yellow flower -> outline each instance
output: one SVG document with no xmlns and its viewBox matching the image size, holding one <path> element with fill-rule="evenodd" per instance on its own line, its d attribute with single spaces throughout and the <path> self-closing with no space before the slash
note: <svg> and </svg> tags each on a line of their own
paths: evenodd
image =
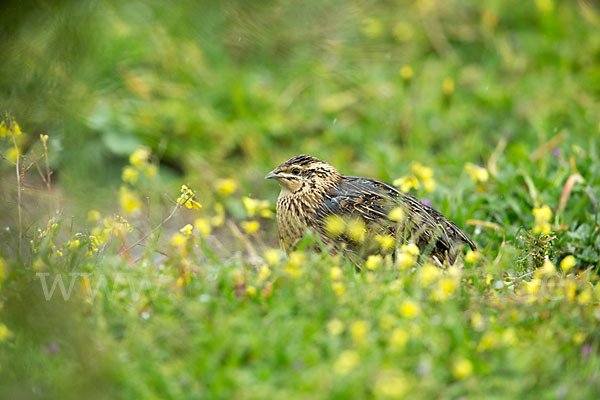
<svg viewBox="0 0 600 400">
<path fill-rule="evenodd" d="M 182 205 L 189 209 L 199 209 L 202 207 L 200 203 L 194 200 L 195 193 L 185 185 L 181 185 L 181 195 L 177 200 L 177 204 Z"/>
<path fill-rule="evenodd" d="M 533 228 L 533 232 L 534 234 L 538 234 L 542 233 L 547 235 L 548 234 L 552 231 L 552 227 L 550 223 L 536 223 Z"/>
<path fill-rule="evenodd" d="M 222 195 L 230 195 L 235 192 L 237 188 L 237 184 L 236 183 L 233 179 L 229 178 L 227 179 L 221 179 L 217 181 L 216 188 L 218 193 Z"/>
<path fill-rule="evenodd" d="M 418 162 L 416 162 L 411 165 L 411 169 L 414 174 L 418 177 L 423 180 L 430 179 L 433 177 L 434 172 L 432 168 L 424 166 L 424 165 Z"/>
<path fill-rule="evenodd" d="M 359 354 L 353 350 L 347 350 L 342 352 L 334 364 L 333 368 L 336 373 L 342 375 L 346 375 L 357 365 L 360 360 Z"/>
<path fill-rule="evenodd" d="M 126 215 L 133 215 L 140 214 L 142 210 L 142 202 L 136 194 L 130 190 L 125 186 L 121 186 L 120 189 L 119 196 L 121 207 Z"/>
<path fill-rule="evenodd" d="M 260 229 L 260 225 L 258 221 L 242 221 L 240 224 L 241 226 L 247 234 L 251 234 L 256 232 Z"/>
<path fill-rule="evenodd" d="M 12 135 L 10 130 L 4 121 L 3 121 L 1 122 L 0 123 L 0 137 L 4 137 Z"/>
<path fill-rule="evenodd" d="M 491 331 L 487 331 L 489 332 L 485 332 L 480 341 L 477 347 L 477 351 L 482 351 L 494 348 L 498 344 L 499 340 L 498 336 L 495 332 Z"/>
<path fill-rule="evenodd" d="M 545 205 L 542 206 L 537 208 L 533 208 L 533 213 L 535 220 L 536 223 L 539 224 L 545 223 L 550 221 L 552 217 L 552 212 L 549 206 Z"/>
<path fill-rule="evenodd" d="M 346 288 L 344 284 L 340 282 L 333 282 L 332 285 L 332 290 L 339 296 L 343 296 L 346 292 Z"/>
<path fill-rule="evenodd" d="M 182 228 L 180 230 L 181 234 L 182 233 L 186 236 L 190 236 L 192 233 L 193 227 L 191 224 L 187 224 Z"/>
<path fill-rule="evenodd" d="M 305 254 L 300 251 L 295 251 L 289 254 L 289 256 L 290 264 L 295 267 L 300 267 L 304 265 L 306 261 L 306 257 Z"/>
<path fill-rule="evenodd" d="M 156 175 L 158 170 L 156 165 L 150 164 L 146 164 L 143 169 L 144 173 L 147 177 L 152 177 Z"/>
<path fill-rule="evenodd" d="M 413 68 L 407 65 L 406 65 L 401 68 L 400 73 L 401 77 L 405 80 L 409 80 L 414 76 L 414 72 Z"/>
<path fill-rule="evenodd" d="M 395 399 L 400 398 L 404 398 L 409 388 L 406 378 L 396 371 L 385 371 L 378 376 L 375 382 L 373 390 L 377 397 Z"/>
<path fill-rule="evenodd" d="M 178 232 L 174 234 L 173 234 L 170 241 L 171 244 L 176 247 L 181 248 L 185 246 L 187 240 L 186 236 Z"/>
<path fill-rule="evenodd" d="M 330 278 L 333 280 L 338 280 L 342 279 L 344 275 L 342 269 L 336 266 L 335 266 L 330 269 Z"/>
<path fill-rule="evenodd" d="M 17 135 L 21 135 L 22 133 L 21 129 L 19 125 L 16 121 L 13 121 L 13 126 L 12 126 L 14 134 Z"/>
<path fill-rule="evenodd" d="M 214 215 L 211 219 L 211 225 L 215 227 L 219 227 L 219 226 L 223 225 L 225 218 L 225 210 L 223 204 L 219 203 L 216 203 L 213 208 L 215 212 L 215 217 Z"/>
<path fill-rule="evenodd" d="M 259 282 L 266 280 L 271 273 L 271 271 L 268 266 L 264 265 L 265 266 L 262 266 L 259 272 L 258 278 L 257 278 Z"/>
<path fill-rule="evenodd" d="M 401 246 L 401 252 L 403 252 L 415 257 L 419 255 L 420 252 L 418 246 L 417 246 L 413 243 L 409 243 Z"/>
<path fill-rule="evenodd" d="M 246 293 L 247 293 L 249 297 L 255 297 L 257 293 L 257 289 L 253 286 L 249 285 L 246 289 Z"/>
<path fill-rule="evenodd" d="M 582 343 L 585 339 L 586 335 L 582 332 L 578 332 L 574 334 L 572 339 L 574 344 L 578 345 Z"/>
<path fill-rule="evenodd" d="M 535 0 L 535 4 L 538 9 L 543 13 L 549 13 L 553 11 L 554 9 L 554 4 L 553 0 Z"/>
<path fill-rule="evenodd" d="M 426 263 L 420 270 L 420 274 L 421 284 L 422 288 L 427 286 L 438 278 L 441 274 L 441 270 L 437 267 L 430 263 Z"/>
<path fill-rule="evenodd" d="M 473 365 L 471 361 L 467 359 L 462 358 L 457 360 L 453 363 L 452 370 L 454 376 L 458 379 L 463 379 L 469 376 L 473 373 Z"/>
<path fill-rule="evenodd" d="M 140 167 L 144 165 L 148 160 L 150 156 L 151 153 L 149 148 L 147 147 L 140 147 L 131 154 L 129 158 L 129 161 L 132 165 Z"/>
<path fill-rule="evenodd" d="M 479 251 L 468 250 L 465 257 L 465 261 L 471 264 L 472 264 L 478 261 L 481 257 L 481 253 L 477 252 Z"/>
<path fill-rule="evenodd" d="M 123 169 L 122 174 L 122 179 L 123 181 L 131 184 L 135 184 L 138 180 L 139 176 L 139 172 L 134 168 L 130 166 L 128 166 Z"/>
<path fill-rule="evenodd" d="M 391 248 L 395 246 L 395 241 L 394 237 L 388 234 L 384 234 L 386 235 L 376 235 L 375 238 L 376 240 L 380 245 L 383 250 L 386 250 Z"/>
<path fill-rule="evenodd" d="M 360 243 L 365 240 L 366 232 L 366 228 L 365 224 L 362 219 L 357 219 L 350 220 L 347 226 L 347 232 L 349 237 L 355 242 Z"/>
<path fill-rule="evenodd" d="M 88 211 L 88 221 L 91 222 L 95 222 L 99 221 L 101 217 L 101 213 L 99 211 L 95 210 L 92 210 Z"/>
<path fill-rule="evenodd" d="M 264 258 L 267 263 L 272 266 L 278 264 L 281 259 L 282 255 L 280 251 L 280 250 L 273 248 L 267 248 L 264 253 Z"/>
<path fill-rule="evenodd" d="M 203 237 L 205 237 L 209 236 L 212 230 L 212 228 L 210 222 L 207 218 L 197 218 L 194 222 L 194 226 Z"/>
<path fill-rule="evenodd" d="M 40 134 L 40 139 L 43 143 L 45 146 L 47 142 L 49 137 L 48 136 L 47 134 Z"/>
<path fill-rule="evenodd" d="M 439 280 L 435 288 L 431 294 L 433 300 L 442 302 L 448 299 L 454 292 L 458 288 L 458 283 L 456 279 L 450 276 L 446 276 Z"/>
<path fill-rule="evenodd" d="M 414 318 L 420 314 L 420 309 L 419 305 L 415 302 L 411 300 L 406 300 L 401 304 L 400 308 L 400 312 L 402 316 L 409 319 L 413 319 Z"/>
<path fill-rule="evenodd" d="M 395 208 L 391 210 L 388 216 L 388 218 L 392 221 L 397 222 L 401 222 L 404 220 L 405 216 L 404 210 L 400 207 L 395 207 Z"/>
<path fill-rule="evenodd" d="M 7 156 L 6 156 L 8 160 L 14 163 L 16 163 L 16 162 L 20 155 L 20 153 L 19 149 L 15 147 L 11 147 L 8 151 Z"/>
<path fill-rule="evenodd" d="M 586 289 L 580 293 L 577 299 L 578 303 L 582 305 L 588 304 L 591 302 L 592 298 L 592 294 L 590 288 Z"/>
<path fill-rule="evenodd" d="M 553 275 L 556 271 L 556 268 L 553 262 L 548 259 L 546 259 L 543 264 L 540 271 L 543 276 L 549 276 Z"/>
<path fill-rule="evenodd" d="M 430 178 L 426 179 L 424 179 L 422 183 L 423 183 L 424 190 L 429 193 L 434 191 L 436 187 L 436 183 L 434 179 Z"/>
<path fill-rule="evenodd" d="M 357 320 L 352 323 L 350 327 L 350 332 L 353 339 L 357 344 L 362 344 L 366 341 L 368 333 L 369 333 L 370 325 L 367 321 L 363 320 Z"/>
<path fill-rule="evenodd" d="M 574 256 L 570 255 L 569 255 L 564 258 L 563 259 L 560 264 L 561 268 L 565 273 L 576 265 L 576 260 Z"/>
<path fill-rule="evenodd" d="M 399 252 L 401 253 L 397 254 L 396 261 L 396 266 L 402 270 L 404 270 L 408 269 L 412 267 L 416 264 L 416 258 L 410 254 L 409 254 L 405 252 Z"/>
<path fill-rule="evenodd" d="M 478 312 L 474 312 L 471 317 L 471 324 L 475 330 L 479 331 L 483 330 L 483 329 L 485 325 L 483 316 Z"/>
<path fill-rule="evenodd" d="M 464 167 L 465 172 L 468 174 L 472 182 L 485 182 L 489 179 L 489 175 L 487 169 L 476 165 L 472 163 L 467 163 Z"/>
<path fill-rule="evenodd" d="M 393 185 L 399 187 L 401 191 L 405 192 L 409 192 L 412 188 L 418 189 L 420 186 L 418 179 L 415 177 L 409 176 L 405 176 L 397 179 L 393 181 Z"/>
<path fill-rule="evenodd" d="M 380 255 L 369 255 L 365 264 L 366 269 L 372 271 L 378 268 L 382 261 L 382 256 Z"/>
<path fill-rule="evenodd" d="M 346 224 L 344 220 L 341 216 L 333 214 L 334 215 L 327 216 L 325 220 L 325 228 L 328 233 L 333 237 L 338 237 L 344 232 L 346 228 Z"/>
<path fill-rule="evenodd" d="M 399 348 L 404 347 L 404 345 L 408 342 L 409 338 L 409 334 L 408 333 L 405 329 L 401 328 L 397 328 L 392 331 L 390 338 L 390 345 L 395 348 Z"/>
<path fill-rule="evenodd" d="M 455 84 L 453 79 L 451 78 L 445 78 L 442 84 L 442 88 L 444 95 L 449 96 L 453 94 L 455 88 Z"/>
<path fill-rule="evenodd" d="M 361 32 L 366 36 L 370 38 L 375 38 L 381 35 L 383 30 L 383 26 L 382 22 L 378 19 L 370 17 L 367 17 L 362 20 L 361 28 Z"/>
<path fill-rule="evenodd" d="M 414 35 L 414 31 L 411 25 L 407 23 L 403 22 L 397 22 L 393 28 L 393 35 L 396 40 L 400 42 L 406 42 L 410 40 Z"/>
<path fill-rule="evenodd" d="M 4 342 L 5 341 L 12 336 L 12 333 L 11 332 L 5 324 L 1 323 L 0 324 L 0 342 Z"/>
<path fill-rule="evenodd" d="M 344 326 L 343 322 L 338 319 L 331 319 L 327 324 L 327 329 L 330 334 L 336 336 L 340 335 L 344 330 Z"/>
</svg>

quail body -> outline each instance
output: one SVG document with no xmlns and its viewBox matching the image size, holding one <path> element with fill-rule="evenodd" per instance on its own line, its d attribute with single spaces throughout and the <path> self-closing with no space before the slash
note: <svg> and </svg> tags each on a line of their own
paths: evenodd
<svg viewBox="0 0 600 400">
<path fill-rule="evenodd" d="M 363 258 L 368 254 L 377 251 L 371 239 L 378 235 L 391 235 L 398 241 L 415 243 L 423 254 L 431 256 L 435 262 L 453 264 L 462 245 L 467 243 L 474 251 L 476 247 L 472 240 L 453 223 L 439 212 L 411 195 L 403 192 L 394 186 L 375 179 L 343 175 L 328 163 L 308 155 L 298 155 L 287 160 L 267 175 L 265 179 L 276 179 L 281 187 L 276 208 L 280 243 L 286 251 L 290 251 L 307 230 L 311 230 L 318 234 L 322 242 L 329 247 L 331 252 L 343 252 L 353 257 Z M 328 229 L 327 222 L 333 216 L 338 216 L 348 220 L 358 221 L 365 231 L 364 240 L 357 240 L 343 233 L 334 234 Z M 402 210 L 403 220 L 390 219 L 390 212 L 398 207 Z"/>
</svg>

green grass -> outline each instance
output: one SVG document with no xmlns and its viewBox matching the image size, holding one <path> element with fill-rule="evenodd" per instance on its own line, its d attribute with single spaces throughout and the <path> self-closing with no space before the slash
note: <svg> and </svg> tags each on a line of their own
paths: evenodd
<svg viewBox="0 0 600 400">
<path fill-rule="evenodd" d="M 599 393 L 600 231 L 598 223 L 600 102 L 600 13 L 592 2 L 526 1 L 374 2 L 354 1 L 175 3 L 167 7 L 159 1 L 112 2 L 72 1 L 8 5 L 0 17 L 1 90 L 0 107 L 6 125 L 0 143 L 0 391 L 7 398 L 410 398 L 597 398 Z M 288 256 L 276 250 L 277 228 L 272 217 L 278 186 L 262 177 L 290 156 L 306 152 L 329 161 L 344 173 L 387 180 L 415 176 L 421 184 L 410 192 L 428 201 L 463 228 L 481 248 L 447 272 L 420 266 L 401 268 L 386 258 L 357 273 L 350 261 L 306 250 Z M 177 206 L 180 185 L 189 185 L 202 208 L 198 210 Z M 435 189 L 427 192 L 415 161 L 433 169 Z M 24 169 L 20 185 L 15 174 L 15 143 Z M 58 286 L 48 295 L 56 278 L 72 291 L 65 301 Z M 51 189 L 46 188 L 46 161 L 53 172 Z M 567 271 L 560 262 L 572 255 L 576 264 Z M 10 133 L 10 122 L 18 122 L 24 134 Z M 195 226 L 189 237 L 178 231 L 188 224 Z M 46 153 L 39 134 L 48 134 Z"/>
</svg>

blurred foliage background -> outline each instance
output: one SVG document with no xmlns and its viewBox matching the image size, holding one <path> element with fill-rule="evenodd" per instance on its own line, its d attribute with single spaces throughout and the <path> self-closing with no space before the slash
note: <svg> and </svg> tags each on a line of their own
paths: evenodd
<svg viewBox="0 0 600 400">
<path fill-rule="evenodd" d="M 0 111 L 19 122 L 24 134 L 14 138 L 28 165 L 44 152 L 39 137 L 46 134 L 53 185 L 48 194 L 33 168 L 25 177 L 22 201 L 25 250 L 16 234 L 18 200 L 11 140 L 0 137 L 0 370 L 11 366 L 0 386 L 14 398 L 75 397 L 242 398 L 306 398 L 308 392 L 323 398 L 401 397 L 413 390 L 429 398 L 481 397 L 516 398 L 543 392 L 542 398 L 561 398 L 575 393 L 593 399 L 598 392 L 598 312 L 600 241 L 597 200 L 600 195 L 600 3 L 590 0 L 456 0 L 372 1 L 368 0 L 162 1 L 5 1 L 0 8 Z M 304 152 L 329 161 L 343 173 L 391 181 L 414 174 L 416 161 L 435 172 L 436 189 L 408 188 L 463 227 L 484 251 L 459 276 L 445 276 L 450 284 L 445 303 L 432 302 L 420 271 L 402 275 L 357 273 L 339 261 L 313 254 L 299 262 L 279 257 L 258 273 L 257 258 L 246 249 L 277 245 L 271 207 L 279 188 L 262 177 L 285 159 Z M 193 188 L 204 212 L 191 237 L 158 244 L 158 237 L 133 256 L 122 249 L 160 222 L 173 206 L 182 182 Z M 73 301 L 44 301 L 36 271 L 87 273 L 107 286 L 95 301 L 78 283 Z M 131 220 L 137 230 L 108 214 L 125 211 L 136 195 L 150 200 Z M 100 252 L 88 236 L 74 234 L 84 225 L 109 231 L 112 238 Z M 128 179 L 125 169 L 155 166 L 158 176 Z M 198 216 L 185 209 L 168 228 L 170 234 Z M 544 257 L 557 264 L 568 255 L 576 256 L 558 279 Z M 241 226 L 238 237 L 223 227 L 225 218 Z M 150 150 L 138 165 L 130 158 L 146 146 Z M 529 230 L 548 239 L 543 243 L 524 238 Z M 124 282 L 143 282 L 131 297 Z M 565 197 L 563 189 L 569 176 L 579 176 Z M 579 277 L 563 274 L 572 271 L 591 270 Z M 106 388 L 106 392 L 89 393 L 94 384 Z M 543 274 L 527 281 L 542 264 Z M 243 196 L 272 202 L 254 203 Z M 59 216 L 46 225 L 48 214 Z"/>
</svg>

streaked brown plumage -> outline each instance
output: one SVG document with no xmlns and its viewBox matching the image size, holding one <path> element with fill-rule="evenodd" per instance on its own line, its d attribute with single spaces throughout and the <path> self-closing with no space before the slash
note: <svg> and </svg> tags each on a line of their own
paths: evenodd
<svg viewBox="0 0 600 400">
<path fill-rule="evenodd" d="M 374 249 L 366 243 L 355 243 L 347 235 L 332 236 L 326 229 L 327 218 L 332 215 L 338 215 L 344 218 L 360 218 L 364 223 L 368 239 L 378 234 L 391 234 L 399 240 L 412 241 L 419 247 L 422 253 L 428 254 L 442 264 L 446 259 L 449 264 L 454 264 L 459 247 L 465 243 L 475 250 L 475 244 L 453 223 L 436 210 L 424 204 L 413 196 L 402 192 L 392 185 L 373 179 L 342 175 L 334 167 L 323 161 L 307 155 L 298 155 L 286 161 L 267 175 L 265 179 L 276 179 L 282 188 L 277 203 L 277 214 L 280 242 L 288 252 L 308 229 L 315 231 L 326 245 L 330 245 L 333 251 L 342 250 L 349 255 L 363 257 Z M 389 212 L 398 206 L 403 209 L 405 217 L 402 223 L 391 221 L 388 216 Z"/>
</svg>

